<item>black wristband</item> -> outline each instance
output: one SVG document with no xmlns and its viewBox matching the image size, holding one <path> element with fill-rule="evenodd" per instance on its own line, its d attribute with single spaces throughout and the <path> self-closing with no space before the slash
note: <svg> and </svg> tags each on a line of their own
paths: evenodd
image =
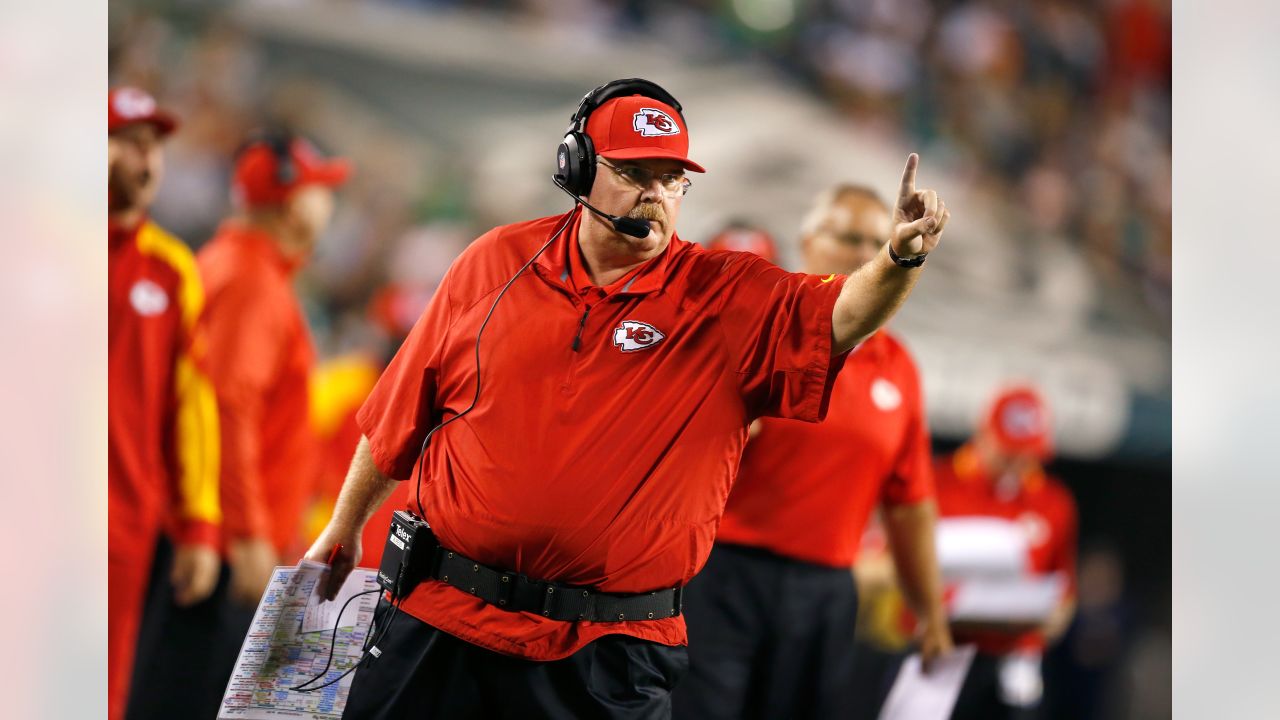
<svg viewBox="0 0 1280 720">
<path fill-rule="evenodd" d="M 893 248 L 891 243 L 888 244 L 889 255 L 891 259 L 897 266 L 905 268 L 916 268 L 921 266 L 927 257 L 928 253 L 921 254 L 910 259 L 905 259 L 897 255 Z"/>
</svg>

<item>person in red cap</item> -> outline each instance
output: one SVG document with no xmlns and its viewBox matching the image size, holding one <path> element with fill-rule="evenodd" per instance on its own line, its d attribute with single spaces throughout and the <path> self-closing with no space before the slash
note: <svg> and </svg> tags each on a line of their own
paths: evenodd
<svg viewBox="0 0 1280 720">
<path fill-rule="evenodd" d="M 945 559 L 949 554 L 949 525 L 966 533 L 967 566 L 975 567 L 989 581 L 1000 570 L 995 566 L 1009 548 L 999 546 L 985 561 L 972 550 L 998 543 L 1012 547 L 1019 555 L 1016 562 L 1017 580 L 1037 582 L 1058 574 L 1062 589 L 1055 607 L 1042 621 L 1022 618 L 972 620 L 957 616 L 953 607 L 952 628 L 957 643 L 976 643 L 977 651 L 951 717 L 957 720 L 1034 717 L 1043 691 L 1039 660 L 1047 645 L 1061 636 L 1070 623 L 1075 607 L 1077 514 L 1071 490 L 1045 472 L 1044 465 L 1052 456 L 1052 427 L 1048 407 L 1036 389 L 1017 385 L 998 392 L 973 437 L 950 456 L 940 458 L 935 467 L 941 530 L 939 548 Z M 952 597 L 962 588 L 965 575 L 943 564 Z M 1014 595 L 1006 591 L 1006 605 Z"/>
<path fill-rule="evenodd" d="M 685 591 L 685 611 L 690 628 L 691 674 L 674 695 L 675 718 L 732 718 L 751 717 L 820 718 L 849 716 L 858 701 L 849 691 L 855 658 L 854 629 L 859 604 L 852 571 L 860 541 L 872 512 L 879 506 L 895 553 L 899 581 L 924 619 L 920 640 L 922 655 L 929 661 L 951 648 L 934 545 L 935 514 L 930 449 L 918 371 L 902 342 L 883 328 L 868 338 L 848 357 L 833 386 L 828 417 L 819 425 L 774 418 L 762 419 L 748 444 L 707 564 Z M 805 272 L 816 275 L 852 271 L 875 260 L 891 236 L 891 209 L 872 189 L 843 183 L 821 194 L 803 222 L 800 244 Z M 773 246 L 748 238 L 748 246 L 771 252 Z"/>
<path fill-rule="evenodd" d="M 122 86 L 108 92 L 109 204 L 109 295 L 108 582 L 108 717 L 123 719 L 152 566 L 169 578 L 173 602 L 184 606 L 199 602 L 212 593 L 218 574 L 217 535 L 220 516 L 218 497 L 218 426 L 213 393 L 200 365 L 205 346 L 198 325 L 204 301 L 203 287 L 190 249 L 147 217 L 163 174 L 163 141 L 178 124 L 146 91 Z"/>
<path fill-rule="evenodd" d="M 453 264 L 436 294 L 357 416 L 363 435 L 330 522 L 305 557 L 323 562 L 338 548 L 325 588 L 331 597 L 360 558 L 362 526 L 402 479 L 414 482 L 407 510 L 429 523 L 429 531 L 408 519 L 418 535 L 409 560 L 420 582 L 397 583 L 394 602 L 375 623 L 374 648 L 355 672 L 345 714 L 360 718 L 477 717 L 663 717 L 670 713 L 670 692 L 688 668 L 681 590 L 707 557 L 753 419 L 766 414 L 818 422 L 825 415 L 833 379 L 849 349 L 880 327 L 903 301 L 920 274 L 920 258 L 937 246 L 949 214 L 935 193 L 913 186 L 918 157 L 909 156 L 890 248 L 851 276 L 791 274 L 748 253 L 708 250 L 680 239 L 675 225 L 690 187 L 689 130 L 678 102 L 654 83 L 631 78 L 604 85 L 584 97 L 558 149 L 554 182 L 582 205 L 565 214 L 495 228 L 473 242 Z"/>
<path fill-rule="evenodd" d="M 324 159 L 308 140 L 286 134 L 270 134 L 251 141 L 239 152 L 234 168 L 233 193 L 240 215 L 224 223 L 197 258 L 209 295 L 206 325 L 211 344 L 210 367 L 218 398 L 223 430 L 222 488 L 232 600 L 253 609 L 279 559 L 297 554 L 302 511 L 309 490 L 306 470 L 315 453 L 314 439 L 308 431 L 308 377 L 315 357 L 309 332 L 292 285 L 293 274 L 304 265 L 332 216 L 336 188 L 346 181 L 350 168 L 344 159 Z"/>
<path fill-rule="evenodd" d="M 130 718 L 214 717 L 255 609 L 275 566 L 284 558 L 295 558 L 302 552 L 302 519 L 313 488 L 318 447 L 309 423 L 309 377 L 314 355 L 310 334 L 292 284 L 295 272 L 307 262 L 313 247 L 330 222 L 337 188 L 348 178 L 347 161 L 323 157 L 307 139 L 283 133 L 266 133 L 245 143 L 235 159 L 232 193 L 237 212 L 197 254 L 208 297 L 202 324 L 209 346 L 208 368 L 217 397 L 221 434 L 221 496 L 227 569 L 212 598 L 198 606 L 172 612 L 162 633 L 167 639 L 167 648 L 148 665 L 145 684 L 149 691 L 132 706 Z M 190 662 L 191 653 L 199 653 L 200 663 Z"/>
<path fill-rule="evenodd" d="M 726 227 L 712 237 L 706 244 L 707 248 L 713 250 L 726 250 L 748 252 L 756 255 L 772 263 L 778 264 L 776 244 L 773 237 L 765 230 L 745 221 L 735 220 L 728 223 Z"/>
</svg>

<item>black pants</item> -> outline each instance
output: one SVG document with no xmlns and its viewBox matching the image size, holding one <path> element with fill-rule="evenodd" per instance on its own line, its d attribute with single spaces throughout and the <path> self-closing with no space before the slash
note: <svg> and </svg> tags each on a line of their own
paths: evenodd
<svg viewBox="0 0 1280 720">
<path fill-rule="evenodd" d="M 856 701 L 848 716 L 848 720 L 877 720 L 903 662 L 912 651 L 906 650 L 895 652 L 884 650 L 870 642 L 855 642 L 855 660 L 850 683 L 850 692 Z"/>
<path fill-rule="evenodd" d="M 401 612 L 391 621 L 386 636 L 377 645 L 382 654 L 356 671 L 343 718 L 351 720 L 416 720 L 478 718 L 513 718 L 642 719 L 670 717 L 670 692 L 688 669 L 687 649 L 668 646 L 623 635 L 611 635 L 595 640 L 568 658 L 543 663 L 503 655 L 472 645 Z"/>
<path fill-rule="evenodd" d="M 684 598 L 691 664 L 689 676 L 673 696 L 675 719 L 700 720 L 711 718 L 847 718 L 853 700 L 848 693 L 853 663 L 857 594 L 850 569 L 819 566 L 780 557 L 762 550 L 717 543 L 703 571 L 686 588 Z"/>
<path fill-rule="evenodd" d="M 951 716 L 951 720 L 1034 720 L 1039 717 L 1039 706 L 1019 707 L 1007 703 L 1002 697 L 1000 686 L 1000 665 L 1004 656 L 981 653 L 977 652 L 965 678 Z"/>
<path fill-rule="evenodd" d="M 238 653 L 252 620 L 255 608 L 237 604 L 229 598 L 229 569 L 224 563 L 215 591 L 205 601 L 190 607 L 178 607 L 173 601 L 173 588 L 168 579 L 173 557 L 173 546 L 163 538 L 158 545 L 139 641 L 127 716 L 128 720 L 170 720 L 177 718 L 196 720 L 213 720 L 216 716 Z"/>
</svg>

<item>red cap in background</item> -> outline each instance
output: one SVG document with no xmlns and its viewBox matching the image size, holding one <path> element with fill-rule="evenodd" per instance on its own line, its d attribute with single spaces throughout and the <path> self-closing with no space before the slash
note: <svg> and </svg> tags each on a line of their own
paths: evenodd
<svg viewBox="0 0 1280 720">
<path fill-rule="evenodd" d="M 233 179 L 234 192 L 247 204 L 253 206 L 282 204 L 295 190 L 305 185 L 316 184 L 337 188 L 346 181 L 350 173 L 350 165 L 345 158 L 324 158 L 311 143 L 302 138 L 294 138 L 288 145 L 285 159 L 270 140 L 253 141 L 237 155 Z M 281 169 L 282 161 L 286 166 Z"/>
<path fill-rule="evenodd" d="M 143 90 L 132 87 L 120 87 L 109 90 L 108 103 L 108 116 L 109 134 L 128 126 L 140 123 L 149 123 L 155 126 L 161 137 L 167 136 L 178 127 L 178 119 L 171 113 L 159 108 L 154 98 Z"/>
<path fill-rule="evenodd" d="M 1003 451 L 1009 454 L 1031 454 L 1043 461 L 1052 455 L 1052 429 L 1048 408 L 1040 394 L 1031 387 L 1019 386 L 1004 389 L 995 398 L 989 408 L 984 427 L 989 431 Z"/>
<path fill-rule="evenodd" d="M 763 230 L 748 226 L 730 226 L 713 237 L 707 244 L 708 249 L 715 250 L 724 250 L 749 252 L 757 255 L 772 263 L 777 264 L 777 254 L 775 241 L 769 233 Z"/>
<path fill-rule="evenodd" d="M 592 140 L 596 154 L 612 160 L 643 159 L 672 159 L 680 161 L 689 171 L 705 172 L 704 168 L 687 157 L 689 141 L 687 129 L 679 113 L 673 107 L 648 97 L 634 95 L 609 100 L 593 111 L 589 117 L 585 130 Z"/>
</svg>

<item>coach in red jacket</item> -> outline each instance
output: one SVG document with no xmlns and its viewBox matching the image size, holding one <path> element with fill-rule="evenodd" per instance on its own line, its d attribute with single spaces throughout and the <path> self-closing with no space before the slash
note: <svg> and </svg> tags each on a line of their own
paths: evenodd
<svg viewBox="0 0 1280 720">
<path fill-rule="evenodd" d="M 606 216 L 580 211 L 496 228 L 475 241 L 455 262 L 425 313 L 358 415 L 364 434 L 330 524 L 307 555 L 323 562 L 336 542 L 344 546 L 329 582 L 331 593 L 359 557 L 361 529 L 371 513 L 413 469 L 428 432 L 442 421 L 455 420 L 434 434 L 423 455 L 424 480 L 410 507 L 424 514 L 438 537 L 437 568 L 405 598 L 374 660 L 357 670 L 346 713 L 361 718 L 456 717 L 661 717 L 670 712 L 670 692 L 687 667 L 680 591 L 705 562 L 753 419 L 766 414 L 816 421 L 825 415 L 832 381 L 846 351 L 877 330 L 900 305 L 921 273 L 915 259 L 936 247 L 948 214 L 934 192 L 915 190 L 916 155 L 908 159 L 890 248 L 850 277 L 790 274 L 750 254 L 708 251 L 679 239 L 675 225 L 698 164 L 688 157 L 689 130 L 676 100 L 652 83 L 628 79 L 603 86 L 585 97 L 560 148 L 558 182 Z M 614 215 L 644 223 L 635 237 Z"/>
</svg>

